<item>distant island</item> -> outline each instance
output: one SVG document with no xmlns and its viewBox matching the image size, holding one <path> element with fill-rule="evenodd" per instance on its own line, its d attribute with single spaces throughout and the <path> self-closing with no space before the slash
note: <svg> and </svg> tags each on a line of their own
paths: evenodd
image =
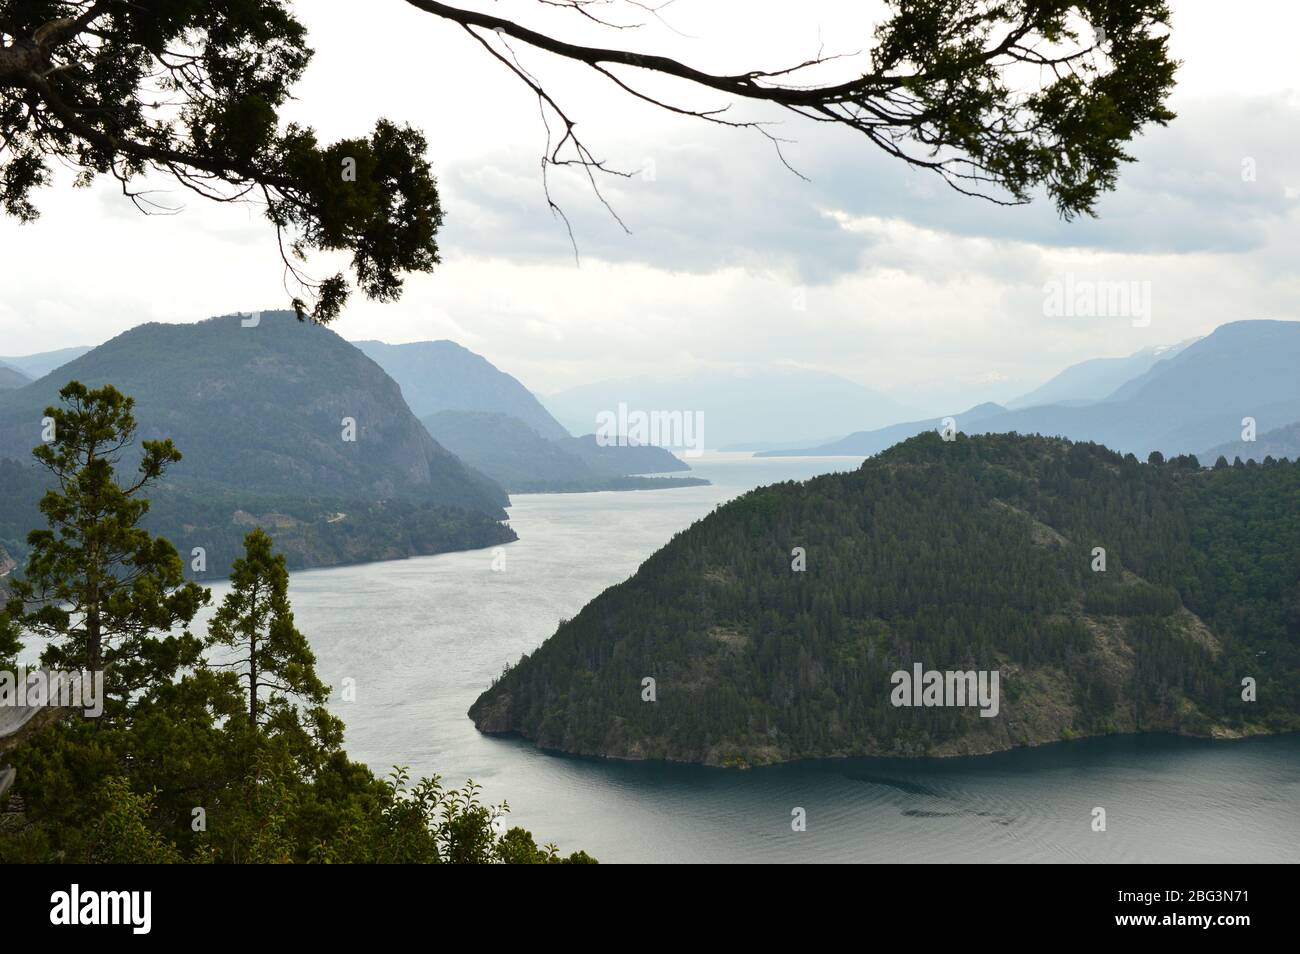
<svg viewBox="0 0 1300 954">
<path fill-rule="evenodd" d="M 469 710 L 484 733 L 520 735 L 545 749 L 574 754 L 743 766 L 825 757 L 970 755 L 1102 734 L 1160 732 L 1222 738 L 1300 729 L 1300 493 L 1300 464 L 1276 461 L 1205 468 L 1193 457 L 1137 459 L 1094 444 L 1013 435 L 943 438 L 928 432 L 867 460 L 858 471 L 759 488 L 719 508 L 652 555 L 632 578 L 603 592 L 535 651 L 508 668 Z M 906 700 L 895 676 L 924 670 L 998 676 L 997 708 Z"/>
</svg>

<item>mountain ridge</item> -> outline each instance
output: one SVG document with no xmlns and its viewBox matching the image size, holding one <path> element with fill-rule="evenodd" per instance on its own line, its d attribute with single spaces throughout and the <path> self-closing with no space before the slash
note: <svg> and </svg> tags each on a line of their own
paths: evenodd
<svg viewBox="0 0 1300 954">
<path fill-rule="evenodd" d="M 137 440 L 172 438 L 183 456 L 157 490 L 147 524 L 186 552 L 197 546 L 207 553 L 206 579 L 225 571 L 247 532 L 257 524 L 272 529 L 292 567 L 335 565 L 491 546 L 517 539 L 503 522 L 509 500 L 502 488 L 437 444 L 406 406 L 398 386 L 374 362 L 330 330 L 298 322 L 292 312 L 262 312 L 255 326 L 238 314 L 191 324 L 148 323 L 121 334 L 25 388 L 0 393 L 0 465 L 9 459 L 8 497 L 0 503 L 0 538 L 14 557 L 22 557 L 28 531 L 45 523 L 36 509 L 46 477 L 31 466 L 31 448 L 40 442 L 45 407 L 59 403 L 58 390 L 72 378 L 94 388 L 109 383 L 136 401 Z M 126 452 L 117 469 L 130 474 L 139 446 Z"/>
<path fill-rule="evenodd" d="M 1300 376 L 1294 371 L 1300 364 L 1300 322 L 1259 319 L 1226 323 L 1159 361 L 1102 400 L 1078 405 L 1053 404 L 1002 410 L 995 414 L 955 414 L 958 428 L 968 433 L 1006 433 L 1039 434 L 1093 442 L 1144 457 L 1154 450 L 1166 455 L 1201 454 L 1239 435 L 1244 417 L 1254 417 L 1260 434 L 1300 420 Z M 858 446 L 884 450 L 884 440 L 896 433 L 900 440 L 918 425 L 939 426 L 933 419 L 874 432 L 858 432 Z M 783 451 L 780 456 L 799 456 L 828 453 L 825 447 Z"/>
<path fill-rule="evenodd" d="M 443 339 L 396 345 L 370 340 L 351 343 L 382 367 L 399 385 L 412 412 L 421 419 L 442 411 L 481 411 L 502 413 L 523 421 L 544 438 L 557 440 L 569 437 L 569 432 L 549 413 L 538 399 L 514 377 L 496 367 L 489 360 L 453 341 Z"/>
<path fill-rule="evenodd" d="M 1172 345 L 1148 346 L 1126 356 L 1092 358 L 1068 366 L 1039 387 L 1007 402 L 1005 406 L 1011 410 L 1034 406 L 1064 403 L 1089 403 L 1109 399 L 1117 389 L 1147 371 L 1157 362 L 1166 360 L 1200 339 L 1190 338 Z"/>
</svg>

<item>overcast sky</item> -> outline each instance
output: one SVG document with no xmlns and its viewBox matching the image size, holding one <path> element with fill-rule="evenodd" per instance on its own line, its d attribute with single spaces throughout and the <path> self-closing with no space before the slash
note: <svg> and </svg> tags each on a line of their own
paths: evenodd
<svg viewBox="0 0 1300 954">
<path fill-rule="evenodd" d="M 836 373 L 907 401 L 936 391 L 1005 398 L 1029 389 L 1071 362 L 1199 336 L 1232 319 L 1296 317 L 1300 236 L 1300 103 L 1295 86 L 1296 6 L 1284 1 L 1174 2 L 1173 51 L 1182 62 L 1173 123 L 1146 136 L 1096 220 L 1063 224 L 1047 204 L 1009 210 L 953 193 L 932 177 L 900 166 L 849 132 L 816 128 L 778 114 L 791 163 L 812 180 L 806 183 L 783 168 L 768 144 L 754 133 L 720 129 L 637 104 L 572 66 L 533 54 L 526 58 L 580 122 L 589 146 L 616 167 L 654 172 L 603 185 L 633 234 L 623 234 L 583 186 L 558 179 L 551 184 L 573 222 L 581 257 L 576 265 L 566 230 L 546 210 L 537 160 L 544 142 L 535 99 L 461 30 L 392 0 L 296 4 L 317 54 L 290 113 L 331 139 L 367 131 L 379 114 L 424 128 L 447 209 L 441 268 L 410 280 L 402 301 L 380 306 L 357 295 L 336 328 L 343 336 L 400 342 L 451 337 L 544 394 L 595 380 L 697 369 L 792 364 Z M 44 217 L 34 226 L 0 218 L 5 296 L 0 302 L 0 354 L 22 354 L 102 341 L 143 321 L 181 322 L 287 304 L 271 230 L 256 208 L 212 206 L 178 192 L 182 215 L 145 218 L 108 181 L 88 190 L 52 189 L 37 196 Z M 661 49 L 708 68 L 784 65 L 815 54 L 867 48 L 878 5 L 853 0 L 791 3 L 678 0 L 664 12 L 675 32 L 659 25 L 603 37 L 607 44 Z M 1044 317 L 1043 284 L 1068 274 L 1080 279 L 1151 282 L 1151 322 Z M 590 38 L 571 16 L 558 17 L 527 1 L 466 3 Z M 1242 181 L 1244 159 L 1253 159 L 1256 178 Z M 693 104 L 718 105 L 710 96 L 686 94 Z M 313 271 L 327 275 L 331 262 L 318 258 Z"/>
</svg>

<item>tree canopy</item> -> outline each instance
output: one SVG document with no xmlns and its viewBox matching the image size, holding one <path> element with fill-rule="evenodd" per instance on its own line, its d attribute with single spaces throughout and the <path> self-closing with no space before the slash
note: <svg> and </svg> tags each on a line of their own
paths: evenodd
<svg viewBox="0 0 1300 954">
<path fill-rule="evenodd" d="M 1191 454 L 1144 464 L 1095 444 L 1013 434 L 959 435 L 951 443 L 930 431 L 867 459 L 858 470 L 759 487 L 715 509 L 646 560 L 631 578 L 604 591 L 478 698 L 469 713 L 482 731 L 519 733 L 549 751 L 743 766 L 809 758 L 975 754 L 1081 736 L 1160 731 L 1207 736 L 1295 730 L 1300 724 L 1300 513 L 1287 505 L 1300 489 L 1300 463 L 1204 470 Z M 995 719 L 964 706 L 897 707 L 890 696 L 891 674 L 919 663 L 933 670 L 1000 672 L 1001 711 Z M 1242 696 L 1246 678 L 1259 685 L 1257 700 Z M 646 677 L 656 680 L 653 704 L 642 694 Z"/>
<path fill-rule="evenodd" d="M 136 439 L 134 402 L 111 386 L 93 390 L 74 380 L 60 390 L 62 404 L 45 409 L 49 441 L 34 448 L 33 456 L 49 473 L 52 485 L 39 503 L 49 527 L 30 531 L 26 571 L 11 582 L 13 592 L 4 609 L 0 632 L 11 632 L 14 624 L 48 642 L 41 660 L 58 669 L 108 670 L 107 690 L 123 704 L 130 695 L 169 676 L 197 656 L 198 642 L 184 629 L 208 599 L 208 591 L 184 578 L 182 561 L 170 541 L 153 536 L 139 526 L 150 505 L 142 494 L 182 457 L 170 440 L 142 440 L 136 477 L 119 483 L 115 469 Z"/>
<path fill-rule="evenodd" d="M 142 183 L 146 175 L 161 173 L 211 201 L 259 200 L 279 238 L 285 266 L 299 291 L 292 300 L 299 316 L 327 322 L 339 314 L 351 287 L 343 272 L 315 281 L 300 269 L 309 251 L 351 251 L 353 279 L 371 299 L 395 300 L 407 274 L 431 271 L 438 262 L 442 207 L 423 132 L 380 117 L 368 135 L 322 144 L 311 128 L 282 120 L 281 111 L 311 58 L 306 29 L 283 0 L 130 0 L 0 0 L 0 208 L 23 221 L 37 217 L 33 192 L 49 183 L 54 160 L 76 169 L 81 186 L 109 174 L 142 210 L 159 210 Z M 1094 213 L 1099 195 L 1114 188 L 1127 145 L 1146 125 L 1166 123 L 1176 64 L 1167 53 L 1169 11 L 1162 0 L 890 0 L 890 15 L 876 27 L 867 68 L 846 54 L 845 76 L 822 80 L 838 54 L 727 74 L 712 73 L 652 50 L 582 44 L 501 15 L 425 0 L 405 0 L 437 21 L 462 28 L 536 97 L 548 127 L 542 167 L 579 166 L 599 193 L 597 173 L 621 174 L 580 140 L 562 94 L 544 84 L 537 64 L 522 62 L 520 52 L 578 62 L 631 97 L 704 121 L 753 130 L 780 146 L 767 121 L 732 118 L 731 102 L 757 100 L 811 121 L 847 127 L 901 162 L 932 171 L 960 192 L 1014 205 L 1044 192 L 1063 217 Z M 661 16 L 659 8 L 629 0 L 538 0 L 539 8 L 566 10 L 623 38 L 641 24 L 629 16 Z M 724 98 L 717 106 L 697 107 L 649 93 L 638 81 L 657 74 Z"/>
<path fill-rule="evenodd" d="M 74 381 L 61 390 L 62 403 L 47 411 L 48 440 L 33 451 L 56 480 L 41 505 L 49 527 L 31 532 L 32 549 L 0 616 L 0 672 L 15 686 L 19 672 L 9 673 L 24 638 L 44 641 L 43 664 L 60 669 L 105 670 L 106 704 L 98 714 L 61 707 L 65 718 L 43 726 L 12 752 L 15 787 L 0 797 L 0 862 L 170 863 L 174 862 L 503 863 L 591 863 L 581 850 L 562 858 L 553 844 L 539 847 L 528 830 L 504 827 L 509 806 L 485 804 L 472 780 L 462 789 L 446 789 L 436 775 L 411 784 L 404 768 L 381 780 L 342 750 L 343 724 L 324 707 L 330 690 L 317 675 L 311 645 L 294 623 L 284 559 L 261 528 L 247 535 L 244 555 L 231 566 L 231 589 L 209 625 L 206 645 L 187 630 L 209 592 L 183 579 L 175 547 L 137 526 L 149 505 L 143 496 L 181 456 L 170 440 L 143 441 L 138 476 L 123 483 L 117 475 L 120 453 L 134 438 L 133 400 L 109 386 L 92 391 Z"/>
</svg>

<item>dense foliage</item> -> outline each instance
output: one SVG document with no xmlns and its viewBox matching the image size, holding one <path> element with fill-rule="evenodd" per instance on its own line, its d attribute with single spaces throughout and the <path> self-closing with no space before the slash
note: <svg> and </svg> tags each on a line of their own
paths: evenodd
<svg viewBox="0 0 1300 954">
<path fill-rule="evenodd" d="M 171 483 L 156 488 L 141 526 L 172 541 L 184 557 L 186 576 L 201 580 L 226 577 L 232 561 L 242 552 L 244 535 L 256 524 L 272 531 L 290 569 L 342 565 L 470 549 L 511 542 L 518 537 L 510 527 L 481 511 L 401 499 L 361 500 L 339 497 L 287 496 L 213 487 L 205 489 Z M 20 563 L 27 553 L 26 532 L 39 518 L 38 504 L 49 483 L 45 472 L 15 460 L 0 459 L 0 546 Z M 203 566 L 196 565 L 192 550 L 203 547 Z"/>
<path fill-rule="evenodd" d="M 36 505 L 47 487 L 43 474 L 30 467 L 30 447 L 40 439 L 45 407 L 58 400 L 58 387 L 72 377 L 92 387 L 111 383 L 133 396 L 141 438 L 170 438 L 185 448 L 185 459 L 175 463 L 143 526 L 170 539 L 187 559 L 196 546 L 206 551 L 208 568 L 199 578 L 220 577 L 241 549 L 243 536 L 258 522 L 272 531 L 291 568 L 332 565 L 490 546 L 516 539 L 503 520 L 508 499 L 502 488 L 437 444 L 407 408 L 397 384 L 364 355 L 328 329 L 300 326 L 290 314 L 266 312 L 255 319 L 231 316 L 191 325 L 142 325 L 75 359 L 60 372 L 14 392 L 0 392 L 0 545 L 16 559 L 24 558 L 26 533 L 40 517 Z M 355 423 L 355 441 L 344 440 L 345 418 Z M 140 450 L 133 447 L 123 460 L 133 468 Z"/>
<path fill-rule="evenodd" d="M 910 439 L 851 472 L 757 489 L 711 513 L 650 558 L 632 579 L 606 591 L 480 696 L 470 713 L 484 731 L 521 733 L 543 746 L 573 752 L 742 764 L 815 756 L 975 752 L 1087 734 L 1157 730 L 1221 735 L 1300 727 L 1300 463 L 1203 469 L 1193 457 L 1143 463 L 1096 445 L 1009 434 L 943 441 L 933 433 Z M 897 708 L 890 703 L 891 673 L 918 663 L 936 670 L 999 670 L 1002 712 L 990 719 L 967 707 Z M 1243 701 L 1243 678 L 1257 679 L 1258 702 Z M 643 678 L 655 679 L 657 701 L 643 701 Z M 1094 547 L 1106 549 L 1106 570 L 1093 571 Z M 806 553 L 806 571 L 792 570 L 795 547 Z"/>
<path fill-rule="evenodd" d="M 78 186 L 110 174 L 146 212 L 159 207 L 139 180 L 150 174 L 168 176 L 207 200 L 234 201 L 255 195 L 280 238 L 286 266 L 310 250 L 351 252 L 355 280 L 369 297 L 387 302 L 400 296 L 405 272 L 430 272 L 439 259 L 436 238 L 443 214 L 422 133 L 380 118 L 371 134 L 322 144 L 310 127 L 283 121 L 280 113 L 311 58 L 304 27 L 280 0 L 228 0 L 219 4 L 196 2 L 64 2 L 60 0 L 0 0 L 0 210 L 25 222 L 38 216 L 33 192 L 52 181 L 51 169 L 60 165 L 74 169 Z M 341 272 L 316 284 L 301 276 L 303 296 L 293 299 L 300 317 L 308 312 L 323 323 L 336 318 L 348 296 L 349 284 Z"/>
<path fill-rule="evenodd" d="M 62 719 L 20 739 L 6 758 L 17 770 L 17 781 L 0 805 L 0 862 L 400 862 L 513 863 L 590 862 L 582 851 L 562 860 L 552 846 L 540 848 L 524 829 L 503 830 L 507 806 L 483 805 L 472 782 L 464 790 L 444 789 L 436 777 L 410 785 L 402 770 L 385 782 L 345 756 L 342 723 L 324 708 L 329 690 L 318 677 L 308 640 L 294 625 L 285 562 L 260 528 L 249 533 L 231 572 L 232 588 L 202 641 L 186 629 L 211 594 L 183 577 L 175 547 L 140 526 L 149 505 L 143 494 L 181 456 L 170 440 L 146 442 L 138 473 L 123 480 L 117 464 L 136 433 L 132 402 L 110 386 L 92 391 L 75 382 L 62 389 L 63 406 L 47 411 L 57 425 L 51 442 L 36 448 L 36 457 L 53 472 L 56 486 L 41 501 L 48 527 L 29 534 L 29 556 L 0 615 L 0 668 L 11 668 L 25 641 L 40 640 L 42 664 L 64 670 L 103 671 L 108 700 L 97 717 L 64 708 Z"/>
</svg>

